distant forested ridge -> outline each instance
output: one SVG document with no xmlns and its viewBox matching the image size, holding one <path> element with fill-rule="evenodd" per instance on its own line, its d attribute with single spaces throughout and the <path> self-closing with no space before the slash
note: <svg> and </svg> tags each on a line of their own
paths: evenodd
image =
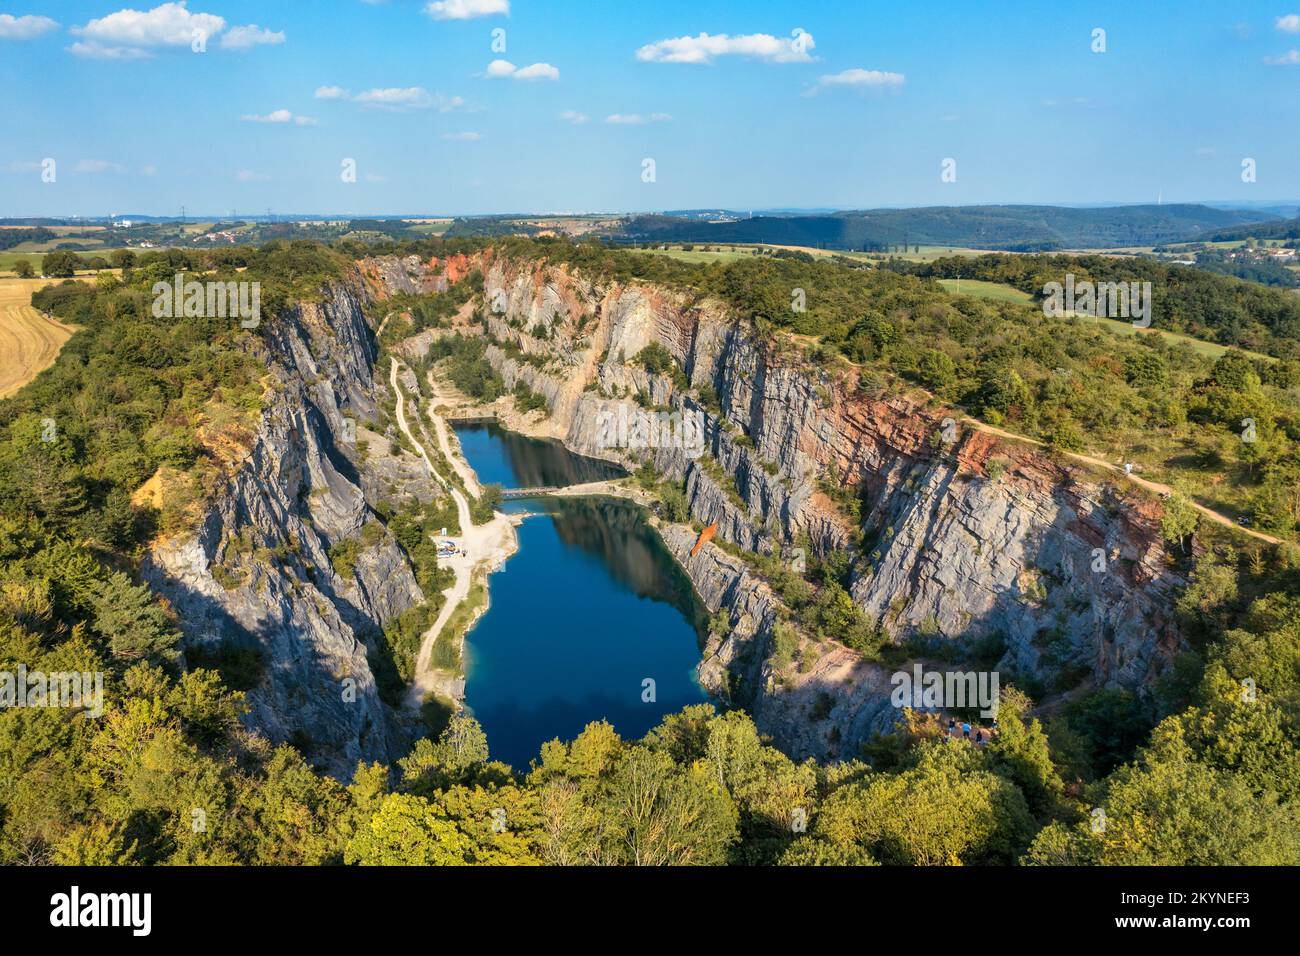
<svg viewBox="0 0 1300 956">
<path fill-rule="evenodd" d="M 1212 242 L 1220 242 L 1243 241 L 1250 238 L 1262 240 L 1293 240 L 1300 239 L 1300 217 L 1264 222 L 1216 231 L 1202 237 L 1199 241 Z"/>
<path fill-rule="evenodd" d="M 662 216 L 640 216 L 630 219 L 617 233 L 618 238 L 637 241 L 672 242 L 733 242 L 793 245 L 869 251 L 884 250 L 899 244 L 956 246 L 1011 251 L 1048 251 L 1070 248 L 1100 248 L 1144 245 L 1201 239 L 1205 233 L 1271 218 L 1264 214 L 1187 204 L 1078 208 L 1047 206 L 991 206 L 933 207 L 844 212 L 823 216 L 759 217 L 720 222 Z"/>
<path fill-rule="evenodd" d="M 15 229 L 0 229 L 0 250 L 10 249 L 26 242 L 48 242 L 58 237 L 55 232 L 42 227 Z"/>
</svg>

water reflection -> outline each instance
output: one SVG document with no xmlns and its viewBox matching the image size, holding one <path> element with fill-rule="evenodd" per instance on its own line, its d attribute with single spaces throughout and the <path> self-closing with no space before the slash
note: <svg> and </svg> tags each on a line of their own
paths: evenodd
<svg viewBox="0 0 1300 956">
<path fill-rule="evenodd" d="M 708 619 L 687 575 L 668 553 L 640 507 L 615 498 L 552 498 L 535 501 L 551 518 L 561 541 L 599 559 L 614 578 L 638 596 L 666 603 L 677 609 L 694 627 L 702 642 Z"/>
<path fill-rule="evenodd" d="M 521 503 L 526 510 L 540 513 L 520 525 L 520 550 L 491 581 L 491 607 L 469 634 L 466 649 L 467 703 L 487 733 L 492 756 L 524 770 L 543 744 L 554 737 L 570 741 L 590 721 L 608 719 L 625 738 L 640 737 L 669 713 L 707 699 L 695 677 L 706 614 L 687 579 L 635 504 L 606 499 L 541 499 Z M 618 469 L 571 454 L 558 443 L 534 441 L 491 427 L 457 427 L 467 459 L 485 482 L 496 481 L 507 487 L 566 484 L 612 477 Z M 654 681 L 653 700 L 647 699 L 646 680 Z"/>
<path fill-rule="evenodd" d="M 611 479 L 623 476 L 627 473 L 615 464 L 574 454 L 557 441 L 531 438 L 501 428 L 494 423 L 468 425 L 458 425 L 455 429 L 466 457 L 484 484 L 498 483 L 507 488 L 556 487 Z"/>
</svg>

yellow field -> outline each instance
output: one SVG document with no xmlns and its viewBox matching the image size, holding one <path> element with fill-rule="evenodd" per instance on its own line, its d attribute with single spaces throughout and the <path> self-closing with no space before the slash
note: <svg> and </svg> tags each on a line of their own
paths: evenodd
<svg viewBox="0 0 1300 956">
<path fill-rule="evenodd" d="M 0 279 L 0 398 L 8 397 L 54 362 L 62 346 L 73 335 L 74 328 L 46 318 L 29 304 L 32 292 L 49 283 L 45 280 Z"/>
</svg>

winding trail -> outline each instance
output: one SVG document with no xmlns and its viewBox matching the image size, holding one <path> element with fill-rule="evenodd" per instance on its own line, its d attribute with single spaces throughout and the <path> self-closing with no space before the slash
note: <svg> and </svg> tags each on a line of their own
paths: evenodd
<svg viewBox="0 0 1300 956">
<path fill-rule="evenodd" d="M 1107 470 L 1126 478 L 1134 484 L 1161 495 L 1171 495 L 1174 490 L 1171 486 L 1145 479 L 1131 473 L 1126 474 L 1122 468 L 1110 462 L 1088 455 L 1068 451 L 1063 453 L 1066 457 Z M 1200 504 L 1188 498 L 1188 502 L 1195 510 L 1216 523 L 1236 530 L 1251 537 L 1274 544 L 1282 544 L 1284 540 L 1241 525 L 1228 516 Z M 1043 447 L 1045 442 L 1004 430 L 969 417 L 963 417 L 962 422 L 975 430 L 1000 437 Z"/>
<path fill-rule="evenodd" d="M 475 571 L 482 567 L 488 571 L 495 570 L 518 548 L 514 522 L 503 512 L 495 513 L 493 519 L 484 525 L 476 526 L 472 522 L 469 504 L 465 494 L 439 474 L 420 440 L 415 437 L 405 415 L 405 396 L 399 382 L 399 360 L 390 356 L 390 383 L 396 397 L 396 417 L 400 429 L 423 459 L 429 472 L 451 495 L 456 505 L 461 531 L 459 538 L 460 553 L 453 557 L 440 559 L 440 564 L 451 569 L 455 576 L 452 586 L 444 591 L 445 601 L 436 619 L 423 636 L 416 661 L 414 678 L 408 694 L 408 705 L 418 708 L 428 694 L 434 693 L 460 700 L 463 696 L 463 678 L 433 668 L 431 662 L 435 642 L 454 612 L 469 595 Z M 445 438 L 439 430 L 447 457 L 455 466 L 456 458 L 447 453 Z M 439 425 L 445 426 L 430 408 L 430 415 L 437 429 Z M 477 487 L 476 479 L 472 485 L 467 481 L 467 487 Z"/>
<path fill-rule="evenodd" d="M 444 456 L 471 494 L 477 497 L 481 496 L 482 490 L 476 474 L 463 457 L 458 446 L 454 450 L 449 437 L 450 430 L 443 418 L 434 411 L 443 396 L 434 377 L 432 369 L 426 374 L 426 381 L 431 391 L 431 398 L 428 408 L 428 417 L 433 425 L 441 449 Z"/>
</svg>

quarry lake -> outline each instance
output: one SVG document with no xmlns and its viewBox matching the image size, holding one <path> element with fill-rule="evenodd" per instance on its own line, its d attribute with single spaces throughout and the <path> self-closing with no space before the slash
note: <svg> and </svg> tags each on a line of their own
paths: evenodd
<svg viewBox="0 0 1300 956">
<path fill-rule="evenodd" d="M 519 528 L 520 549 L 490 580 L 490 608 L 466 636 L 466 704 L 485 729 L 492 757 L 525 770 L 543 743 L 556 737 L 570 741 L 591 721 L 607 719 L 624 738 L 635 739 L 657 724 L 662 716 L 707 698 L 695 678 L 706 615 L 684 572 L 671 557 L 637 505 L 604 497 L 567 499 L 547 498 L 505 502 L 505 510 L 530 513 Z M 497 482 L 506 488 L 570 485 L 622 475 L 615 466 L 573 454 L 557 442 L 531 439 L 488 424 L 455 427 L 466 458 L 484 484 Z M 646 679 L 654 680 L 654 701 L 644 701 Z"/>
</svg>

